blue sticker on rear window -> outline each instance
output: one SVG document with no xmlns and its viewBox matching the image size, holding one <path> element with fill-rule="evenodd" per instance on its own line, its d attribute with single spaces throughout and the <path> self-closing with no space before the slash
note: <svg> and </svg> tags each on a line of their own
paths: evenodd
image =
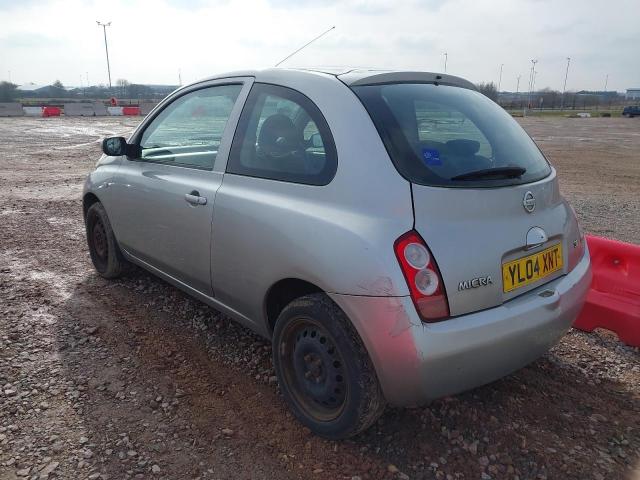
<svg viewBox="0 0 640 480">
<path fill-rule="evenodd" d="M 422 151 L 422 159 L 426 165 L 431 166 L 441 166 L 442 163 L 439 150 L 435 149 L 431 149 L 423 148 Z"/>
</svg>

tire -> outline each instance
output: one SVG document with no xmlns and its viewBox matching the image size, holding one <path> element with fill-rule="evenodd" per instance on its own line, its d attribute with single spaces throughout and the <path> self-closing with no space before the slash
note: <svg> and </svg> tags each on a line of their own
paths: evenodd
<svg viewBox="0 0 640 480">
<path fill-rule="evenodd" d="M 385 401 L 374 369 L 368 354 L 360 338 L 349 320 L 339 307 L 324 294 L 312 294 L 298 298 L 287 305 L 279 315 L 275 327 L 272 344 L 275 370 L 282 393 L 289 407 L 297 419 L 317 435 L 334 440 L 354 436 L 371 426 L 384 411 Z"/>
<path fill-rule="evenodd" d="M 122 275 L 128 266 L 128 262 L 124 258 L 119 248 L 108 218 L 107 214 L 103 206 L 100 202 L 95 202 L 88 210 L 85 218 L 85 222 L 87 241 L 92 262 L 98 273 L 103 277 L 109 279 L 113 279 Z"/>
</svg>

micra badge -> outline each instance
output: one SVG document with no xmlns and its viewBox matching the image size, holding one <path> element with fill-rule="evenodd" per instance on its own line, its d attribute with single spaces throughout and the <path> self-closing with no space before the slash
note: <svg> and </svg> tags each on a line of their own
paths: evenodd
<svg viewBox="0 0 640 480">
<path fill-rule="evenodd" d="M 490 275 L 485 277 L 479 277 L 475 278 L 465 281 L 459 282 L 458 291 L 469 290 L 467 289 L 477 288 L 494 284 Z"/>
</svg>

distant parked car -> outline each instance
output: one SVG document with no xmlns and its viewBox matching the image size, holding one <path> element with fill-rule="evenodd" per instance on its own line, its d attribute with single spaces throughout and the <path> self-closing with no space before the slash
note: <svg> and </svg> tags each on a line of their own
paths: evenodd
<svg viewBox="0 0 640 480">
<path fill-rule="evenodd" d="M 623 110 L 622 115 L 627 117 L 632 118 L 635 116 L 640 116 L 640 106 L 626 106 Z"/>
<path fill-rule="evenodd" d="M 139 265 L 272 340 L 274 366 L 283 395 L 296 417 L 316 434 L 341 439 L 364 430 L 378 418 L 387 402 L 400 406 L 417 405 L 496 380 L 540 357 L 563 336 L 580 311 L 591 281 L 590 257 L 572 208 L 560 194 L 556 172 L 532 140 L 508 114 L 466 80 L 446 74 L 352 70 L 342 72 L 274 69 L 222 75 L 178 89 L 147 116 L 128 140 L 118 136 L 103 140 L 104 155 L 85 183 L 83 203 L 89 251 L 96 270 L 107 279 L 119 276 L 128 261 Z"/>
</svg>

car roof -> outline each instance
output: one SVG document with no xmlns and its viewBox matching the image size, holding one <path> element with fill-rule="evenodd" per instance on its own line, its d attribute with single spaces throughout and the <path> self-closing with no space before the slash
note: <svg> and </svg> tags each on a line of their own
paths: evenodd
<svg viewBox="0 0 640 480">
<path fill-rule="evenodd" d="M 218 75 L 202 80 L 203 81 L 237 77 L 255 77 L 257 81 L 265 80 L 274 81 L 295 74 L 305 74 L 333 78 L 349 86 L 373 85 L 395 83 L 429 83 L 456 86 L 469 89 L 476 90 L 475 85 L 467 80 L 459 77 L 442 73 L 419 71 L 388 70 L 371 68 L 331 67 L 305 67 L 303 68 L 272 68 L 261 70 L 248 70 L 231 72 Z"/>
</svg>

